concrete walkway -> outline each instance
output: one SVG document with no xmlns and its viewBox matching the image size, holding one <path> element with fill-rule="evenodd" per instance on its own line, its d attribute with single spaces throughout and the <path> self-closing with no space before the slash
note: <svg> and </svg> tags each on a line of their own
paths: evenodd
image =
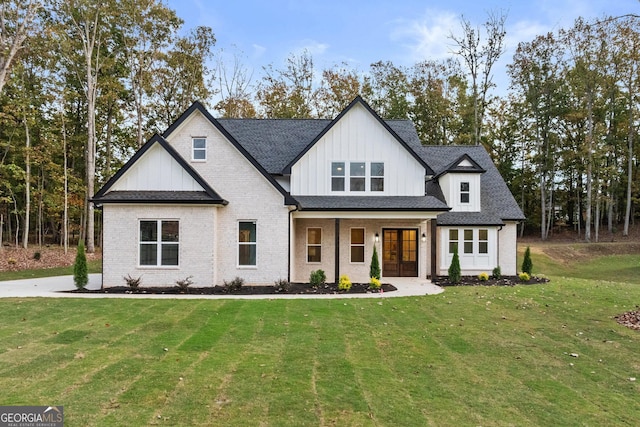
<svg viewBox="0 0 640 427">
<path fill-rule="evenodd" d="M 148 295 L 114 294 L 87 294 L 62 292 L 75 289 L 72 275 L 45 278 L 17 280 L 11 281 L 0 281 L 0 298 L 29 297 L 60 297 L 83 298 L 136 298 L 185 299 L 315 299 L 348 298 L 381 298 L 429 295 L 444 292 L 443 288 L 435 285 L 426 279 L 408 278 L 397 278 L 389 281 L 396 287 L 397 291 L 382 293 L 352 294 L 296 295 L 292 294 L 272 295 L 162 295 L 152 294 Z M 87 289 L 100 289 L 102 276 L 98 274 L 90 274 Z"/>
</svg>

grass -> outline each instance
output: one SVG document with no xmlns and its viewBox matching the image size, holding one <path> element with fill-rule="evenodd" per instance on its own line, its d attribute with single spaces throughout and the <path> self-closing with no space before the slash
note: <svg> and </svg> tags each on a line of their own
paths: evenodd
<svg viewBox="0 0 640 427">
<path fill-rule="evenodd" d="M 640 302 L 640 284 L 559 277 L 542 286 L 448 288 L 441 296 L 360 300 L 249 300 L 53 299 L 0 299 L 0 384 L 3 405 L 64 405 L 66 426 L 149 425 L 317 426 L 322 425 L 386 426 L 391 425 L 449 426 L 634 425 L 640 416 L 637 400 L 640 387 L 640 362 L 637 355 L 639 332 L 618 325 L 612 317 L 630 309 Z"/>
<path fill-rule="evenodd" d="M 0 281 L 16 280 L 34 278 L 52 277 L 56 276 L 71 275 L 73 274 L 73 265 L 65 267 L 57 267 L 42 269 L 33 269 L 13 271 L 0 271 Z M 88 273 L 100 273 L 102 270 L 102 259 L 87 260 Z"/>
</svg>

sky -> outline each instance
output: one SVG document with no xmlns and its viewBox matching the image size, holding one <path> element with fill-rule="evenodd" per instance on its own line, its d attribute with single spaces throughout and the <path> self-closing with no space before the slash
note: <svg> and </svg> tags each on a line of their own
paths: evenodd
<svg viewBox="0 0 640 427">
<path fill-rule="evenodd" d="M 439 60 L 453 56 L 454 45 L 449 36 L 461 33 L 461 16 L 480 28 L 490 13 L 507 14 L 506 26 L 505 53 L 494 69 L 494 80 L 498 94 L 506 92 L 509 84 L 506 69 L 519 42 L 533 40 L 534 36 L 571 27 L 575 19 L 581 16 L 588 20 L 627 14 L 640 14 L 640 0 L 356 0 L 167 0 L 167 4 L 185 21 L 184 29 L 203 25 L 212 27 L 217 40 L 216 46 L 225 62 L 230 62 L 235 55 L 239 56 L 242 64 L 253 72 L 254 82 L 260 79 L 263 67 L 272 64 L 276 69 L 283 68 L 287 57 L 308 50 L 312 55 L 316 71 L 345 62 L 352 68 L 366 72 L 371 63 L 388 60 L 399 66 L 410 66 L 422 60 Z"/>
</svg>

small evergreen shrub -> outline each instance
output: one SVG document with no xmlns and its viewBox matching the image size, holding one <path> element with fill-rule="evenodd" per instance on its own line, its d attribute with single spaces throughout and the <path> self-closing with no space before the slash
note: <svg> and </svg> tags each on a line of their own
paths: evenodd
<svg viewBox="0 0 640 427">
<path fill-rule="evenodd" d="M 371 289 L 378 290 L 381 288 L 381 283 L 379 279 L 374 277 L 371 277 L 369 282 L 369 286 Z"/>
<path fill-rule="evenodd" d="M 531 258 L 530 248 L 529 245 L 526 249 L 522 265 L 522 272 L 524 272 L 530 275 L 532 274 L 532 270 L 533 266 Z"/>
<path fill-rule="evenodd" d="M 325 272 L 321 269 L 317 269 L 319 270 L 311 271 L 309 281 L 312 286 L 317 287 L 323 285 L 326 281 L 326 276 Z"/>
<path fill-rule="evenodd" d="M 75 260 L 73 272 L 74 282 L 75 286 L 79 289 L 83 289 L 88 283 L 88 270 L 86 257 L 85 252 L 84 243 L 80 241 L 77 248 L 77 252 Z"/>
<path fill-rule="evenodd" d="M 185 278 L 186 279 L 176 281 L 176 285 L 178 286 L 181 291 L 186 291 L 188 287 L 192 285 L 195 282 L 191 281 L 193 276 L 189 276 Z"/>
<path fill-rule="evenodd" d="M 41 252 L 37 251 L 36 251 L 33 256 L 33 259 L 37 261 L 40 261 L 41 259 Z"/>
<path fill-rule="evenodd" d="M 142 282 L 142 278 L 141 276 L 136 278 L 130 276 L 132 275 L 128 274 L 127 276 L 123 277 L 126 283 L 130 288 L 135 289 L 139 287 Z"/>
<path fill-rule="evenodd" d="M 381 270 L 377 251 L 375 244 L 373 248 L 373 253 L 370 266 L 370 273 L 369 275 L 371 278 L 380 279 L 381 274 Z"/>
<path fill-rule="evenodd" d="M 284 293 L 288 292 L 291 286 L 289 281 L 284 279 L 279 279 L 274 282 L 275 290 L 276 292 L 280 293 Z"/>
<path fill-rule="evenodd" d="M 237 276 L 230 282 L 224 281 L 223 286 L 226 292 L 229 293 L 239 292 L 244 284 L 244 280 Z"/>
<path fill-rule="evenodd" d="M 458 253 L 457 247 L 456 246 L 454 253 L 452 261 L 450 266 L 448 270 L 449 281 L 452 283 L 459 283 L 461 279 L 461 270 Z"/>
<path fill-rule="evenodd" d="M 341 275 L 339 279 L 338 288 L 340 290 L 344 291 L 348 291 L 352 288 L 352 283 L 347 275 Z"/>
<path fill-rule="evenodd" d="M 486 281 L 490 278 L 489 277 L 488 273 L 484 272 L 482 272 L 478 275 L 478 279 L 481 281 Z"/>
<path fill-rule="evenodd" d="M 500 266 L 498 266 L 494 268 L 492 272 L 492 277 L 495 279 L 500 279 L 501 277 L 501 270 Z"/>
<path fill-rule="evenodd" d="M 518 274 L 519 279 L 523 282 L 527 282 L 530 280 L 531 276 L 526 272 L 522 272 Z"/>
</svg>

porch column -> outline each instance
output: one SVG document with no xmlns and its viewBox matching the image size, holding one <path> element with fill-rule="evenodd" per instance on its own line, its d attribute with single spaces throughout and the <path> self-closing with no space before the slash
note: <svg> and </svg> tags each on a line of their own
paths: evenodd
<svg viewBox="0 0 640 427">
<path fill-rule="evenodd" d="M 433 281 L 437 276 L 437 219 L 430 219 L 431 227 L 431 280 Z"/>
<path fill-rule="evenodd" d="M 334 241 L 335 247 L 335 271 L 334 269 L 335 277 L 335 283 L 339 283 L 340 271 L 340 219 L 336 217 L 335 222 L 335 243 Z"/>
</svg>

